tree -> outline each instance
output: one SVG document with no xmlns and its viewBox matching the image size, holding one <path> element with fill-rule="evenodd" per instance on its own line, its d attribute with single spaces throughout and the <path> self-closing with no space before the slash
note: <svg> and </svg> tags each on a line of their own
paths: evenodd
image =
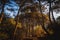
<svg viewBox="0 0 60 40">
<path fill-rule="evenodd" d="M 1 0 L 2 6 L 1 16 L 0 19 L 0 24 L 2 22 L 4 15 L 4 8 L 5 4 L 9 1 L 7 0 Z"/>
<path fill-rule="evenodd" d="M 21 8 L 23 5 L 25 1 L 25 0 L 22 1 L 22 0 L 21 1 L 21 2 L 20 4 L 19 0 L 17 0 L 19 1 L 15 0 L 16 2 L 19 6 L 19 8 L 17 16 L 15 18 L 16 24 L 15 25 L 15 29 L 13 35 L 13 40 L 15 40 L 17 29 L 19 27 L 17 27 L 19 19 L 19 13 L 21 12 Z"/>
<path fill-rule="evenodd" d="M 59 0 L 56 1 L 56 0 L 47 0 L 49 4 L 49 20 L 50 20 L 50 22 L 52 23 L 51 18 L 50 18 L 50 15 L 52 15 L 52 18 L 55 24 L 56 22 L 54 17 L 54 14 L 53 14 L 54 10 L 56 10 L 56 9 L 59 10 L 58 8 L 60 8 L 60 6 L 58 6 L 60 3 L 59 3 L 60 1 Z M 55 5 L 53 5 L 53 2 Z M 59 1 L 59 2 L 58 2 Z M 58 2 L 58 3 L 57 2 Z"/>
<path fill-rule="evenodd" d="M 42 8 L 41 3 L 41 1 L 39 0 L 39 6 L 40 4 L 39 8 L 40 6 L 40 11 L 42 16 L 42 20 L 43 24 L 42 22 L 42 27 L 45 31 L 48 35 L 49 34 L 47 30 L 45 29 L 44 24 L 44 20 L 42 11 L 41 6 Z"/>
</svg>

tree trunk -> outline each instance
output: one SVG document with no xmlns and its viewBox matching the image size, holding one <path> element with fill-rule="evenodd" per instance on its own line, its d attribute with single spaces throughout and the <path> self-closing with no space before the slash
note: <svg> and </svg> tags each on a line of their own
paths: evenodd
<svg viewBox="0 0 60 40">
<path fill-rule="evenodd" d="M 0 24 L 1 24 L 3 19 L 4 13 L 4 5 L 6 4 L 3 4 L 2 9 L 0 20 Z"/>
<path fill-rule="evenodd" d="M 52 14 L 52 18 L 54 22 L 55 24 L 56 22 L 53 14 L 53 10 L 51 10 Z"/>
<path fill-rule="evenodd" d="M 52 25 L 52 22 L 50 17 L 51 7 L 51 2 L 49 2 L 49 20 Z"/>
<path fill-rule="evenodd" d="M 2 4 L 2 9 L 0 19 L 0 23 L 1 25 L 4 15 L 4 7 L 6 2 L 7 4 L 8 0 L 1 0 L 1 2 L 3 5 Z"/>
<path fill-rule="evenodd" d="M 15 40 L 16 30 L 17 32 L 17 26 L 19 18 L 19 13 L 20 9 L 19 7 L 18 13 L 16 19 L 15 29 L 13 35 L 13 40 Z"/>
<path fill-rule="evenodd" d="M 39 0 L 39 4 L 40 6 L 39 6 L 42 17 L 42 27 L 47 34 L 49 34 L 47 30 L 45 29 L 44 24 L 44 19 L 41 7 L 41 4 L 40 0 Z"/>
</svg>

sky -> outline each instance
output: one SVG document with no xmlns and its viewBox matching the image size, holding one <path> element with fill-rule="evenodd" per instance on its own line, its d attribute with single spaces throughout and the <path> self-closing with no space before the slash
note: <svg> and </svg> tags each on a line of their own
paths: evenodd
<svg viewBox="0 0 60 40">
<path fill-rule="evenodd" d="M 11 1 L 7 3 L 6 4 L 4 8 L 4 12 L 8 17 L 15 18 L 16 14 L 17 15 L 19 7 L 17 3 L 13 0 L 9 0 Z M 55 12 L 53 12 L 55 19 L 59 16 L 60 16 L 60 11 L 58 14 Z M 46 4 L 45 7 L 47 8 L 44 13 L 47 13 L 49 10 L 49 6 L 46 6 L 49 4 Z M 34 2 L 38 2 L 39 1 L 35 0 Z M 1 7 L 0 8 L 0 13 L 1 11 Z M 44 4 L 43 2 L 42 4 Z M 1 2 L 0 4 L 1 5 Z M 11 10 L 12 10 L 12 11 L 11 12 Z"/>
<path fill-rule="evenodd" d="M 16 5 L 16 2 L 12 1 L 9 2 L 11 3 L 6 4 L 4 9 L 5 11 L 4 12 L 8 15 L 10 15 L 8 16 L 13 18 L 17 15 L 19 7 L 17 3 Z M 7 9 L 8 9 L 8 10 L 7 11 Z M 12 10 L 12 11 L 11 12 L 11 10 Z"/>
<path fill-rule="evenodd" d="M 9 17 L 13 18 L 17 15 L 19 7 L 17 3 L 16 5 L 16 2 L 12 1 L 11 0 L 9 4 L 8 2 L 5 6 L 4 11 L 8 16 L 9 14 Z M 7 11 L 7 9 L 8 9 L 8 10 Z M 11 12 L 11 10 L 12 10 L 12 11 Z"/>
<path fill-rule="evenodd" d="M 16 2 L 14 0 L 10 0 L 9 2 L 5 4 L 4 11 L 4 12 L 6 15 L 7 16 L 11 18 L 15 18 L 16 14 L 17 15 L 19 7 L 17 3 L 16 5 Z M 0 11 L 1 13 L 1 9 L 0 7 Z M 0 3 L 0 5 L 1 5 L 1 4 Z"/>
</svg>

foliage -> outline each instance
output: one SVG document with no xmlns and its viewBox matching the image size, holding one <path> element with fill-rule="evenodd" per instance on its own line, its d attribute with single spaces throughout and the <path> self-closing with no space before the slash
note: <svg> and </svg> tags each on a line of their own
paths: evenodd
<svg viewBox="0 0 60 40">
<path fill-rule="evenodd" d="M 42 38 L 43 39 L 45 36 L 47 39 L 50 40 L 51 37 L 51 40 L 52 40 L 53 37 L 53 40 L 55 40 L 55 39 L 59 39 L 59 37 L 58 36 L 60 36 L 60 32 L 59 31 L 60 30 L 60 25 L 59 25 L 60 23 L 59 23 L 60 22 L 60 17 L 57 18 L 57 21 L 58 23 L 55 22 L 54 15 L 53 15 L 54 10 L 58 10 L 58 8 L 60 8 L 60 6 L 58 6 L 60 3 L 59 3 L 60 1 L 59 0 L 56 1 L 56 0 L 38 0 L 39 1 L 39 3 L 36 2 L 35 4 L 32 0 L 30 0 L 28 1 L 28 0 L 27 1 L 25 0 L 23 1 L 23 0 L 15 0 L 17 4 L 19 4 L 20 10 L 18 10 L 18 13 L 17 16 L 15 18 L 10 18 L 9 17 L 5 15 L 5 13 L 4 13 L 4 5 L 9 1 L 1 0 L 2 4 L 3 4 L 2 11 L 0 16 L 1 23 L 0 23 L 0 40 L 11 40 L 14 39 L 15 40 L 23 39 L 24 37 L 33 37 L 34 36 L 34 37 L 37 37 L 40 40 L 39 38 Z M 43 14 L 43 12 L 42 11 L 45 10 L 45 8 L 43 8 L 44 6 L 42 4 L 38 4 L 42 2 L 44 2 L 47 1 L 47 3 L 49 3 L 49 15 Z M 51 18 L 50 18 L 50 12 L 52 12 L 51 14 L 53 18 L 52 18 L 54 22 L 50 23 L 51 22 Z M 25 6 L 27 2 L 28 2 L 29 6 L 27 5 L 27 6 Z M 52 5 L 53 3 L 56 4 L 56 5 Z M 46 33 L 46 30 L 49 34 Z M 30 10 L 31 12 L 28 11 Z M 17 3 L 19 1 L 19 3 Z M 29 3 L 31 3 L 31 5 Z M 12 12 L 13 10 L 11 10 Z M 20 14 L 19 12 L 21 12 Z M 22 2 L 20 3 L 20 2 Z M 57 5 L 57 4 L 59 4 Z M 24 10 L 22 11 L 22 10 Z M 50 20 L 50 22 L 49 21 Z M 43 27 L 45 27 L 43 28 Z M 43 6 L 43 7 L 42 7 Z M 24 12 L 24 13 L 23 13 Z M 2 20 L 1 19 L 2 19 Z M 14 33 L 15 33 L 15 34 Z M 58 37 L 58 38 L 57 38 Z"/>
<path fill-rule="evenodd" d="M 0 33 L 0 40 L 7 40 L 9 37 L 6 33 Z"/>
</svg>

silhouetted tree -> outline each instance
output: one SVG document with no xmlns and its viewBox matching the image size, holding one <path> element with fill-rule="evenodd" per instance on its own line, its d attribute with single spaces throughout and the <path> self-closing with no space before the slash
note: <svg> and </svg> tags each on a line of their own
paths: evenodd
<svg viewBox="0 0 60 40">
<path fill-rule="evenodd" d="M 41 7 L 43 6 L 41 6 L 41 2 L 42 1 L 38 0 L 39 2 L 40 11 L 42 16 L 42 20 L 43 24 L 42 22 L 42 27 L 45 31 L 48 35 L 49 34 L 47 30 L 45 28 L 44 23 L 44 19 Z"/>
<path fill-rule="evenodd" d="M 4 15 L 4 8 L 5 4 L 9 1 L 7 0 L 1 0 L 2 8 L 0 19 L 0 24 L 2 22 Z"/>
</svg>

